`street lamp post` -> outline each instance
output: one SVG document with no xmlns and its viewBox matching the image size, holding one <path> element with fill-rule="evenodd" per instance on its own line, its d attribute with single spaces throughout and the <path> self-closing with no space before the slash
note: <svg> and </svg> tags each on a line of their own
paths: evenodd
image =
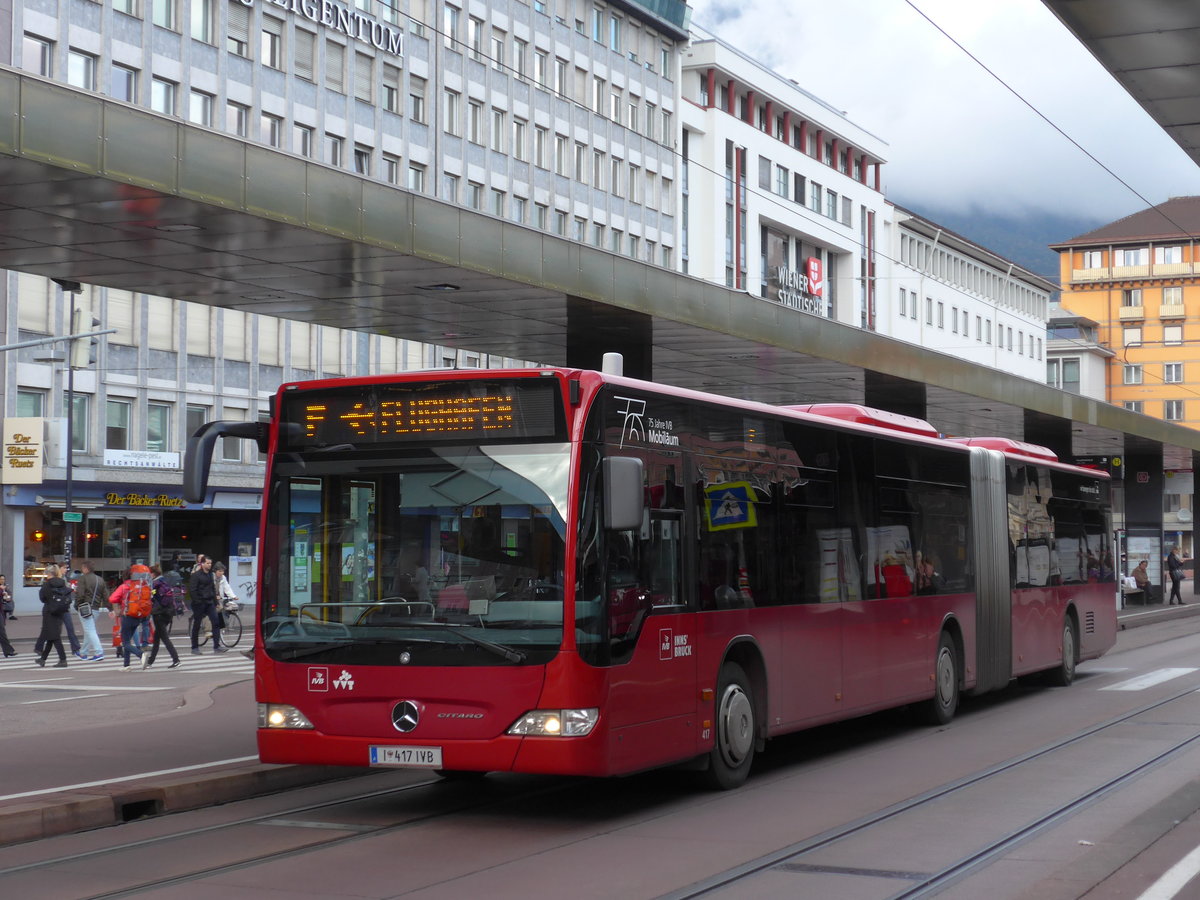
<svg viewBox="0 0 1200 900">
<path fill-rule="evenodd" d="M 73 430 L 75 342 L 77 338 L 69 340 L 66 356 L 66 445 L 65 462 L 66 466 L 65 481 L 63 526 L 63 540 L 64 562 L 67 569 L 69 581 L 72 568 L 73 548 L 76 519 L 73 509 Z M 82 289 L 79 282 L 54 279 L 64 293 L 70 296 L 69 330 L 73 335 L 76 331 L 76 296 Z"/>
</svg>

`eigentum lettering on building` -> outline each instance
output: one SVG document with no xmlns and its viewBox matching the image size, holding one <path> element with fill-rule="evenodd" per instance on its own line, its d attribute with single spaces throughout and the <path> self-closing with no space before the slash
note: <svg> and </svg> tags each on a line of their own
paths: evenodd
<svg viewBox="0 0 1200 900">
<path fill-rule="evenodd" d="M 375 47 L 381 51 L 400 57 L 403 49 L 403 33 L 353 8 L 335 0 L 260 0 L 266 5 L 279 7 L 316 23 L 344 34 L 350 38 Z M 245 6 L 253 6 L 255 0 L 238 0 Z"/>
</svg>

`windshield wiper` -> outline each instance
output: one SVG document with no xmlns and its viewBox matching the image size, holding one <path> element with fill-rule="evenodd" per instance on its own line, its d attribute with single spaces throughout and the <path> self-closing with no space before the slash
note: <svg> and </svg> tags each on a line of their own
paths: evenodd
<svg viewBox="0 0 1200 900">
<path fill-rule="evenodd" d="M 450 630 L 480 647 L 488 650 L 510 662 L 521 663 L 527 658 L 525 653 L 512 647 L 482 638 L 460 629 L 467 629 L 475 626 L 452 623 L 432 623 L 411 623 L 411 627 L 427 628 L 441 628 Z M 405 627 L 410 627 L 408 622 Z"/>
</svg>

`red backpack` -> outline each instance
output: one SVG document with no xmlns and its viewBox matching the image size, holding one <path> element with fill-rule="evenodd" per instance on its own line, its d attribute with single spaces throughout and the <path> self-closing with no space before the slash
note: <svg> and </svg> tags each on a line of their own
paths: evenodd
<svg viewBox="0 0 1200 900">
<path fill-rule="evenodd" d="M 129 590 L 125 599 L 125 615 L 134 618 L 145 618 L 151 615 L 152 605 L 152 592 L 150 584 L 143 581 L 132 581 L 129 586 Z"/>
</svg>

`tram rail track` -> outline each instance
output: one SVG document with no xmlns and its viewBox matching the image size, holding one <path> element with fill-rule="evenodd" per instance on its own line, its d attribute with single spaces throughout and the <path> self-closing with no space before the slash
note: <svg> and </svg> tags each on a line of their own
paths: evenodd
<svg viewBox="0 0 1200 900">
<path fill-rule="evenodd" d="M 993 779 L 1089 740 L 1196 693 L 1195 686 L 1124 713 L 1043 746 L 932 789 L 873 813 L 734 867 L 676 891 L 659 895 L 658 900 L 688 900 L 717 897 L 772 870 L 791 867 L 791 871 L 838 871 L 837 867 L 805 865 L 804 858 L 846 841 Z M 1184 750 L 1200 744 L 1200 729 L 1161 751 L 1044 812 L 1021 826 L 1008 829 L 986 844 L 932 871 L 889 871 L 886 876 L 913 882 L 897 892 L 881 895 L 881 900 L 915 900 L 931 897 L 981 869 L 1020 844 L 1067 819 L 1097 801 L 1159 767 Z M 844 874 L 855 874 L 851 867 L 842 867 Z"/>
<path fill-rule="evenodd" d="M 569 779 L 540 780 L 535 784 L 510 783 L 486 792 L 466 792 L 433 777 L 304 803 L 282 803 L 269 811 L 224 818 L 218 821 L 14 865 L 0 864 L 0 882 L 21 874 L 53 878 L 53 869 L 116 853 L 136 861 L 152 848 L 161 857 L 163 848 L 241 826 L 272 825 L 296 828 L 296 837 L 285 846 L 261 852 L 233 852 L 219 859 L 205 858 L 189 864 L 189 853 L 166 851 L 174 865 L 170 872 L 145 873 L 139 879 L 136 867 L 130 866 L 130 883 L 86 894 L 104 900 L 137 896 L 165 888 L 198 884 L 213 877 L 286 860 L 310 852 L 435 825 L 495 808 L 517 816 L 524 805 L 571 791 L 573 804 L 584 809 L 594 796 L 589 786 L 602 796 L 609 789 L 604 781 Z M 1111 717 L 1062 738 L 968 774 L 872 813 L 727 869 L 672 892 L 656 894 L 662 900 L 688 900 L 701 897 L 736 896 L 739 888 L 776 869 L 803 877 L 806 871 L 833 873 L 838 869 L 815 859 L 818 854 L 976 787 L 1088 742 L 1196 693 L 1195 685 Z M 1200 742 L 1200 730 L 1189 730 L 1146 758 L 1133 761 L 1059 803 L 1048 804 L 1040 813 L 935 867 L 914 867 L 917 871 L 894 870 L 885 874 L 893 880 L 879 900 L 906 900 L 931 896 L 972 875 L 1019 844 L 1057 825 L 1111 793 L 1130 784 Z M 356 805 L 398 800 L 388 821 L 372 823 L 369 816 L 356 818 Z M 631 806 L 639 825 L 658 814 L 639 798 Z M 417 793 L 444 789 L 432 802 L 416 801 Z M 166 823 L 170 817 L 156 817 L 129 824 Z M 906 882 L 900 890 L 894 890 L 896 878 Z M 58 892 L 44 896 L 66 897 Z"/>
</svg>

